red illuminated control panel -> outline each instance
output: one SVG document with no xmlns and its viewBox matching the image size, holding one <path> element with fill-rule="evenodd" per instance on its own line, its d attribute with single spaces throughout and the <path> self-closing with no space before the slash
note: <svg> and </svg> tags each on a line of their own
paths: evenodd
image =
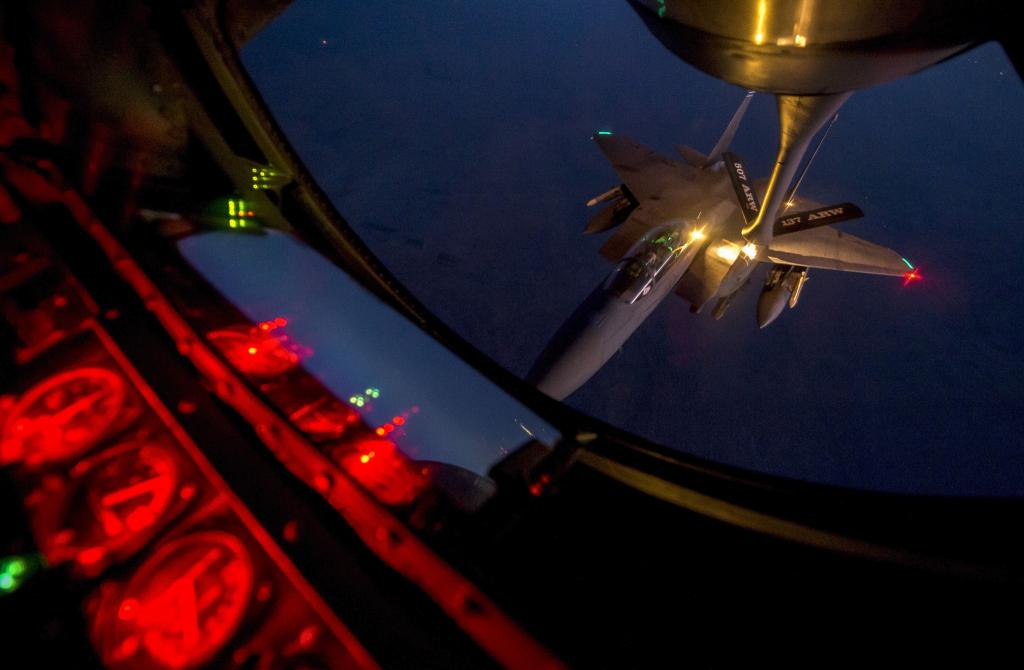
<svg viewBox="0 0 1024 670">
<path fill-rule="evenodd" d="M 202 452 L 202 434 L 195 441 L 132 366 L 83 298 L 75 306 L 76 292 L 54 265 L 39 264 L 40 271 L 56 273 L 63 298 L 60 307 L 86 315 L 82 323 L 42 337 L 45 346 L 24 345 L 15 377 L 0 387 L 0 462 L 19 489 L 44 570 L 64 570 L 85 589 L 83 607 L 95 652 L 104 665 L 115 670 L 187 670 L 214 667 L 293 668 L 374 668 L 372 659 L 292 564 L 276 542 L 226 484 Z M 301 353 L 273 326 L 229 329 L 209 338 L 229 362 L 253 376 L 275 376 L 296 366 Z M 355 415 L 344 406 L 314 399 L 294 417 L 311 434 L 338 437 Z M 24 281 L 17 277 L 0 286 L 0 303 Z M 56 307 L 52 295 L 38 301 L 48 310 Z M 24 282 L 38 275 L 25 271 Z M 25 560 L 10 564 L 24 570 Z"/>
</svg>

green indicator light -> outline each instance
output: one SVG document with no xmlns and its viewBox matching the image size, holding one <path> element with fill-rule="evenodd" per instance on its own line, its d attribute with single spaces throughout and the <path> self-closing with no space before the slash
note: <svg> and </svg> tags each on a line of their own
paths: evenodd
<svg viewBox="0 0 1024 670">
<path fill-rule="evenodd" d="M 229 214 L 233 217 L 236 213 L 236 205 L 235 201 L 232 199 L 228 201 L 228 206 Z"/>
<path fill-rule="evenodd" d="M 597 134 L 600 135 L 611 135 L 614 134 L 610 131 L 598 131 Z"/>
<path fill-rule="evenodd" d="M 15 577 L 24 573 L 26 569 L 26 562 L 22 559 L 12 559 L 5 568 L 7 574 Z"/>
<path fill-rule="evenodd" d="M 46 565 L 41 556 L 37 555 L 23 555 L 0 558 L 0 595 L 11 593 L 18 589 L 33 572 Z"/>
<path fill-rule="evenodd" d="M 657 12 L 657 16 L 660 18 L 664 18 L 665 15 L 667 10 L 665 5 L 663 5 L 658 8 Z"/>
<path fill-rule="evenodd" d="M 914 269 L 914 266 L 905 258 L 901 258 L 902 262 L 910 269 Z"/>
<path fill-rule="evenodd" d="M 277 170 L 269 166 L 255 166 L 250 167 L 251 173 L 251 187 L 253 191 L 278 189 L 293 180 L 288 174 Z M 243 201 L 240 201 L 239 208 L 244 209 L 250 206 Z"/>
</svg>

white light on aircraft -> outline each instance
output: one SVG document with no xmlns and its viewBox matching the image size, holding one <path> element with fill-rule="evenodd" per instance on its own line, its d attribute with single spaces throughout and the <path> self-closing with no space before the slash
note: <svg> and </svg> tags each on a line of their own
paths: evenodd
<svg viewBox="0 0 1024 670">
<path fill-rule="evenodd" d="M 742 252 L 746 257 L 750 259 L 754 259 L 758 254 L 758 247 L 753 243 L 748 243 L 742 248 Z"/>
<path fill-rule="evenodd" d="M 689 236 L 691 241 L 696 241 L 705 239 L 706 236 L 702 229 L 695 229 L 691 231 Z"/>
<path fill-rule="evenodd" d="M 715 253 L 721 258 L 731 263 L 736 261 L 741 250 L 736 246 L 729 243 L 726 243 L 721 245 L 717 248 Z"/>
<path fill-rule="evenodd" d="M 767 10 L 767 0 L 759 0 L 757 10 L 757 17 L 756 32 L 754 38 L 755 44 L 760 45 L 764 43 L 765 37 L 765 30 Z"/>
</svg>

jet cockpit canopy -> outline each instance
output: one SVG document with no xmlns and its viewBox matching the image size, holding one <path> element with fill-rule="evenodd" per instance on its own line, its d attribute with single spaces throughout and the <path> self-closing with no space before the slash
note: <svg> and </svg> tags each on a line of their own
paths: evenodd
<svg viewBox="0 0 1024 670">
<path fill-rule="evenodd" d="M 631 247 L 604 284 L 604 289 L 629 304 L 633 304 L 649 293 L 660 278 L 679 256 L 679 252 L 688 242 L 683 223 L 678 221 L 654 228 L 646 233 Z"/>
</svg>

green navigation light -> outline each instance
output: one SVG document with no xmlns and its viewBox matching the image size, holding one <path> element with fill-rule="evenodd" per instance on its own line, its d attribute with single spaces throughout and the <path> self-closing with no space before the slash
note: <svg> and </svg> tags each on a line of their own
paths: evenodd
<svg viewBox="0 0 1024 670">
<path fill-rule="evenodd" d="M 914 266 L 905 258 L 901 258 L 902 262 L 910 269 L 914 269 Z"/>
</svg>

